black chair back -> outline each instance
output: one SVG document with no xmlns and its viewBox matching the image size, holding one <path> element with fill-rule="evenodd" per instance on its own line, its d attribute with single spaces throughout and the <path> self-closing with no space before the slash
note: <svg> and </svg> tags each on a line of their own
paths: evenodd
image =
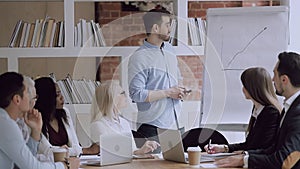
<svg viewBox="0 0 300 169">
<path fill-rule="evenodd" d="M 147 138 L 142 134 L 136 131 L 132 130 L 132 133 L 136 144 L 137 148 L 141 148 L 147 140 Z"/>
<path fill-rule="evenodd" d="M 207 128 L 195 128 L 188 131 L 187 131 L 183 134 L 182 135 L 182 139 L 184 150 L 185 151 L 187 151 L 187 148 L 190 147 L 194 147 L 198 146 L 203 150 L 201 151 L 205 151 L 204 146 L 208 144 L 210 139 L 212 144 L 228 144 L 228 142 L 226 138 L 219 132 L 213 129 Z"/>
</svg>

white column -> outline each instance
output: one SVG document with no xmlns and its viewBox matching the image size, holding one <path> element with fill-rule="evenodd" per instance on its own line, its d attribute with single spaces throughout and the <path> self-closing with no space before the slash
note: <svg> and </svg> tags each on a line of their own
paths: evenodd
<svg viewBox="0 0 300 169">
<path fill-rule="evenodd" d="M 289 52 L 290 51 L 294 51 L 298 53 L 300 53 L 300 17 L 300 1 L 298 0 L 291 0 L 289 1 L 290 13 L 290 18 L 289 22 L 290 30 L 290 43 L 288 47 Z"/>
<path fill-rule="evenodd" d="M 177 3 L 177 9 L 174 10 L 177 10 L 178 32 L 178 46 L 184 45 L 185 47 L 188 43 L 188 29 L 187 25 L 188 11 L 188 1 L 186 0 L 178 0 Z"/>
<path fill-rule="evenodd" d="M 7 58 L 8 70 L 9 71 L 19 72 L 18 71 L 19 68 L 18 63 L 18 57 L 16 56 L 10 56 Z"/>
<path fill-rule="evenodd" d="M 74 12 L 74 6 L 75 0 L 65 0 L 64 3 L 64 13 L 65 31 L 65 47 L 68 48 L 73 48 L 74 46 Z"/>
</svg>

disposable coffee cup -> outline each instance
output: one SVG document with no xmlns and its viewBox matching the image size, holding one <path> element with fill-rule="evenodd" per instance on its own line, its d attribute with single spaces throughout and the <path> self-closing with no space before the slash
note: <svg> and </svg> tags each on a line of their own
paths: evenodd
<svg viewBox="0 0 300 169">
<path fill-rule="evenodd" d="M 59 162 L 66 161 L 67 155 L 67 149 L 60 147 L 53 147 L 51 148 L 53 153 L 54 162 Z"/>
<path fill-rule="evenodd" d="M 201 153 L 201 149 L 198 145 L 198 147 L 188 147 L 187 152 L 188 150 L 188 153 L 189 165 L 193 167 L 198 167 L 200 164 Z"/>
</svg>

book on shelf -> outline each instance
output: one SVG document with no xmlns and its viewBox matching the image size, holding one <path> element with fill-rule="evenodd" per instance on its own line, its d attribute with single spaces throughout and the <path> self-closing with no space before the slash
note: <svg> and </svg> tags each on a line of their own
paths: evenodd
<svg viewBox="0 0 300 169">
<path fill-rule="evenodd" d="M 78 47 L 78 29 L 76 24 L 74 27 L 74 46 L 77 47 Z"/>
<path fill-rule="evenodd" d="M 44 33 L 44 38 L 41 44 L 42 47 L 50 47 L 51 36 L 54 22 L 55 22 L 55 20 L 51 18 L 49 18 L 46 23 Z"/>
<path fill-rule="evenodd" d="M 44 19 L 40 19 L 37 25 L 37 30 L 35 39 L 35 43 L 33 47 L 38 47 L 39 45 L 40 40 L 42 32 L 42 29 L 44 25 L 45 24 Z"/>
<path fill-rule="evenodd" d="M 71 93 L 71 95 L 73 99 L 73 103 L 78 104 L 82 102 L 79 98 L 79 95 L 77 90 L 72 79 L 70 75 L 67 75 L 66 79 L 66 83 L 70 93 Z"/>
<path fill-rule="evenodd" d="M 27 43 L 28 41 L 29 35 L 31 24 L 32 23 L 26 23 L 26 30 L 24 40 L 22 46 L 23 47 L 27 47 Z"/>
<path fill-rule="evenodd" d="M 87 103 L 87 99 L 81 85 L 79 80 L 73 80 L 73 84 L 74 84 L 75 91 L 77 91 L 77 95 L 79 99 L 79 103 Z"/>
<path fill-rule="evenodd" d="M 56 33 L 57 27 L 57 22 L 53 22 L 52 29 L 51 27 L 52 31 L 51 29 L 50 40 L 48 48 L 49 47 L 54 47 L 55 43 L 54 45 Z"/>
<path fill-rule="evenodd" d="M 25 22 L 22 22 L 21 27 L 18 33 L 16 42 L 14 46 L 15 47 L 20 47 L 21 39 L 22 41 L 23 30 L 25 29 L 24 26 Z"/>
<path fill-rule="evenodd" d="M 95 45 L 95 37 L 93 33 L 91 22 L 87 22 L 87 47 L 94 47 Z"/>
<path fill-rule="evenodd" d="M 201 18 L 197 18 L 198 22 L 200 37 L 202 45 L 203 46 L 205 46 L 206 40 L 206 21 Z"/>
<path fill-rule="evenodd" d="M 204 20 L 200 18 L 188 18 L 188 26 L 190 41 L 192 46 L 204 46 L 205 42 L 206 32 L 205 24 L 205 20 Z"/>
<path fill-rule="evenodd" d="M 194 25 L 193 25 L 195 29 L 194 32 L 195 30 L 196 40 L 196 46 L 202 46 L 203 44 L 202 40 L 201 42 L 200 27 L 198 21 L 198 19 L 196 18 L 194 18 Z"/>
<path fill-rule="evenodd" d="M 72 101 L 69 94 L 68 93 L 68 92 L 64 83 L 63 80 L 58 80 L 57 83 L 59 87 L 64 98 L 66 104 L 72 104 Z"/>
<path fill-rule="evenodd" d="M 35 24 L 33 23 L 29 24 L 31 25 L 30 28 L 27 42 L 26 47 L 31 47 L 31 42 L 32 44 L 33 37 L 35 26 Z"/>
<path fill-rule="evenodd" d="M 81 22 L 78 22 L 76 26 L 75 25 L 76 30 L 75 28 L 76 32 L 74 32 L 77 36 L 76 42 L 77 41 L 75 46 L 77 47 L 81 47 L 82 45 L 82 35 Z"/>
<path fill-rule="evenodd" d="M 70 86 L 67 81 L 67 79 L 63 79 L 60 81 L 62 81 L 65 87 L 66 91 L 67 94 L 70 99 L 70 103 L 75 104 L 77 103 L 77 100 L 76 100 L 73 92 L 71 88 L 70 87 Z M 65 94 L 64 98 L 66 96 Z"/>
<path fill-rule="evenodd" d="M 98 47 L 100 46 L 100 44 L 99 38 L 97 32 L 96 23 L 92 20 L 91 19 L 91 24 L 93 32 L 94 39 L 95 41 L 95 45 L 93 46 Z"/>
<path fill-rule="evenodd" d="M 55 29 L 54 37 L 53 40 L 52 47 L 58 47 L 58 40 L 59 36 L 60 26 L 61 22 L 57 22 L 55 25 L 56 28 Z"/>
<path fill-rule="evenodd" d="M 80 19 L 80 22 L 81 32 L 78 33 L 81 33 L 81 37 L 80 41 L 82 42 L 80 42 L 81 46 L 80 44 L 81 47 L 85 46 L 88 38 L 87 26 L 86 26 L 87 24 L 85 19 Z"/>
<path fill-rule="evenodd" d="M 96 23 L 97 34 L 100 41 L 100 46 L 106 46 L 106 44 L 102 30 L 102 28 L 101 28 L 99 23 Z"/>
<path fill-rule="evenodd" d="M 37 39 L 37 35 L 39 30 L 40 24 L 40 19 L 36 19 L 33 33 L 31 43 L 31 45 L 29 46 L 34 47 L 35 47 L 35 46 Z"/>
<path fill-rule="evenodd" d="M 64 33 L 65 35 L 64 31 L 65 27 L 64 29 L 64 21 L 60 21 L 59 27 L 59 31 L 58 38 L 57 47 L 64 47 Z"/>
<path fill-rule="evenodd" d="M 18 35 L 21 29 L 23 21 L 21 20 L 19 20 L 15 26 L 13 32 L 9 43 L 9 47 L 15 47 L 15 45 L 17 41 Z"/>
<path fill-rule="evenodd" d="M 195 21 L 195 18 L 188 18 L 189 26 L 189 30 L 191 42 L 192 47 L 193 46 L 199 46 L 201 45 L 199 39 L 198 33 Z"/>
<path fill-rule="evenodd" d="M 45 44 L 43 44 L 44 42 L 46 30 L 48 23 L 48 19 L 50 18 L 46 17 L 43 21 L 41 25 L 41 29 L 39 38 L 37 47 L 41 47 Z"/>
</svg>

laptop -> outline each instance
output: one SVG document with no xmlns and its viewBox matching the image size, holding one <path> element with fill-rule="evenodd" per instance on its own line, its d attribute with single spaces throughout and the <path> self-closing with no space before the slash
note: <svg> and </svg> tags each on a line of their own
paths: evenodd
<svg viewBox="0 0 300 169">
<path fill-rule="evenodd" d="M 86 165 L 99 166 L 105 166 L 109 165 L 127 163 L 131 162 L 133 157 L 132 152 L 132 138 L 131 133 L 125 133 L 119 134 L 113 133 L 111 134 L 104 134 L 100 136 L 100 156 L 96 157 L 94 157 L 90 156 L 90 160 L 86 160 Z"/>
<path fill-rule="evenodd" d="M 188 158 L 187 153 L 184 152 L 183 144 L 182 142 L 181 133 L 179 130 L 165 129 L 157 128 L 158 136 L 159 139 L 163 157 L 166 160 L 184 163 L 188 163 Z M 210 162 L 215 160 L 213 158 L 205 157 L 201 156 L 200 162 Z"/>
</svg>

